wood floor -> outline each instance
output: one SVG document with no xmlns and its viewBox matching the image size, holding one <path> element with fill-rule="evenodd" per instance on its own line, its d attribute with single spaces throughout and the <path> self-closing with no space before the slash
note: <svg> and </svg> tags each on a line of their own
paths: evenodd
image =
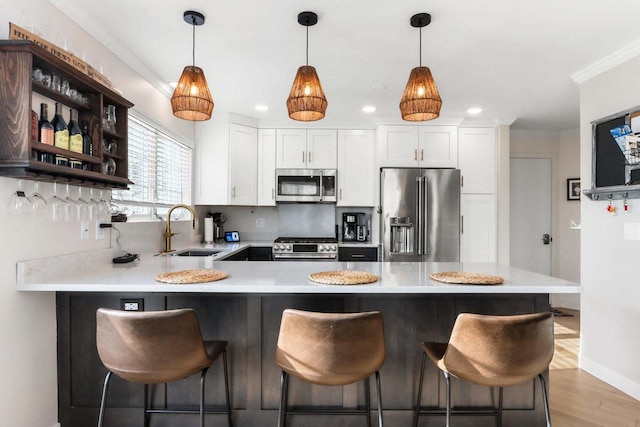
<svg viewBox="0 0 640 427">
<path fill-rule="evenodd" d="M 592 376 L 578 368 L 579 340 L 580 322 L 579 311 L 561 309 L 562 312 L 573 315 L 573 317 L 562 317 L 556 316 L 555 329 L 555 355 L 550 367 L 550 404 L 553 427 L 640 427 L 640 402 Z"/>
</svg>

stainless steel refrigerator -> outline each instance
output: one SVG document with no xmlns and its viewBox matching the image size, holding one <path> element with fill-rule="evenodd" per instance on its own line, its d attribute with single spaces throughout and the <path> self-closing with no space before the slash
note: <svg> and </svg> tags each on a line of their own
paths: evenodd
<svg viewBox="0 0 640 427">
<path fill-rule="evenodd" d="M 456 169 L 382 168 L 380 178 L 382 261 L 410 261 L 457 262 L 460 258 L 460 171 Z"/>
</svg>

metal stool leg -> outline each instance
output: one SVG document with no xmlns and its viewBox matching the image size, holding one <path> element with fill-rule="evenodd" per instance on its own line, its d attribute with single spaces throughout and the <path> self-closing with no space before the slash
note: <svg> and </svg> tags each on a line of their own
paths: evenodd
<svg viewBox="0 0 640 427">
<path fill-rule="evenodd" d="M 451 385 L 450 374 L 447 372 L 443 371 L 443 375 L 445 379 L 446 391 L 446 427 L 450 427 L 451 409 Z"/>
<path fill-rule="evenodd" d="M 367 426 L 371 427 L 371 412 L 370 391 L 370 377 L 366 377 L 364 381 L 365 393 L 366 406 Z"/>
<path fill-rule="evenodd" d="M 284 371 L 282 371 L 281 376 L 281 395 L 279 408 L 278 421 L 278 427 L 285 427 L 286 423 L 286 414 L 288 391 L 288 374 Z"/>
<path fill-rule="evenodd" d="M 418 421 L 420 409 L 421 400 L 424 375 L 425 366 L 426 358 L 426 354 L 422 351 L 421 371 L 420 369 L 419 384 L 417 398 L 415 414 L 414 419 L 414 427 L 418 427 Z"/>
<path fill-rule="evenodd" d="M 499 387 L 499 399 L 498 418 L 498 427 L 502 427 L 503 413 L 503 387 Z"/>
<path fill-rule="evenodd" d="M 200 404 L 199 411 L 200 423 L 200 427 L 204 427 L 204 419 L 205 411 L 204 413 L 205 397 L 205 386 L 206 374 L 208 370 L 208 368 L 204 368 L 202 371 L 200 381 Z"/>
<path fill-rule="evenodd" d="M 227 411 L 228 423 L 229 427 L 233 427 L 231 413 L 230 396 L 228 374 L 228 367 L 227 362 L 226 349 L 222 351 L 223 362 L 224 374 L 225 386 L 227 406 Z"/>
<path fill-rule="evenodd" d="M 102 394 L 98 420 L 97 427 L 102 427 L 104 419 L 104 414 L 106 403 L 109 384 L 112 373 L 111 371 L 108 371 L 105 377 Z"/>
<path fill-rule="evenodd" d="M 375 375 L 376 375 L 377 396 L 378 404 L 378 427 L 383 427 L 383 413 L 382 404 L 381 389 L 380 376 L 379 371 L 376 371 Z"/>
<path fill-rule="evenodd" d="M 150 419 L 150 414 L 148 411 L 149 407 L 148 400 L 148 392 L 149 386 L 148 384 L 144 384 L 144 395 L 143 400 L 144 398 L 144 405 L 143 403 L 144 409 L 144 427 L 149 427 Z"/>
<path fill-rule="evenodd" d="M 547 427 L 551 427 L 551 422 L 548 396 L 546 382 L 542 373 L 541 372 L 538 376 L 539 380 L 540 379 L 543 398 L 545 411 L 546 423 Z"/>
</svg>

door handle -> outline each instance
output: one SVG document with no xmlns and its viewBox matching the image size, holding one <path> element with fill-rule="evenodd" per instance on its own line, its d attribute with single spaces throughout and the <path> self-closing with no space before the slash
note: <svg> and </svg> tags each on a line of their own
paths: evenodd
<svg viewBox="0 0 640 427">
<path fill-rule="evenodd" d="M 419 150 L 415 149 L 414 152 L 414 159 L 416 162 L 418 158 L 417 157 L 417 151 Z"/>
<path fill-rule="evenodd" d="M 542 241 L 544 245 L 549 245 L 552 240 L 552 237 L 548 234 L 543 234 Z"/>
<path fill-rule="evenodd" d="M 312 160 L 311 151 L 309 151 L 307 156 L 308 162 L 308 163 L 312 163 Z"/>
<path fill-rule="evenodd" d="M 305 153 L 303 150 L 302 155 L 302 163 L 305 163 Z"/>
<path fill-rule="evenodd" d="M 421 159 L 419 160 L 424 161 L 424 149 L 421 149 Z"/>
</svg>

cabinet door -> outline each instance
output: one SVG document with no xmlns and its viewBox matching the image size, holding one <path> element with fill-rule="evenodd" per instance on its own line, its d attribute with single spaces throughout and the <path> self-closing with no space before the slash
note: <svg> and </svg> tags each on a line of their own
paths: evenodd
<svg viewBox="0 0 640 427">
<path fill-rule="evenodd" d="M 419 129 L 419 161 L 421 167 L 427 167 L 456 168 L 458 165 L 458 135 L 456 126 L 421 126 Z"/>
<path fill-rule="evenodd" d="M 196 127 L 195 162 L 195 185 L 194 204 L 201 205 L 225 205 L 229 203 L 229 123 L 219 118 L 214 115 L 211 120 L 204 122 Z"/>
<path fill-rule="evenodd" d="M 312 169 L 337 169 L 337 137 L 336 130 L 307 130 L 307 168 Z"/>
<path fill-rule="evenodd" d="M 230 172 L 229 177 L 229 188 L 230 190 L 229 205 L 248 205 L 255 206 L 257 202 L 257 129 L 241 125 L 234 124 L 230 124 L 229 163 Z"/>
<path fill-rule="evenodd" d="M 462 186 L 461 191 L 463 194 L 492 193 L 496 193 L 496 132 L 495 128 L 460 128 L 458 141 L 459 149 L 459 167 L 461 171 L 462 179 Z"/>
<path fill-rule="evenodd" d="M 276 133 L 277 143 L 276 155 L 277 153 L 276 164 L 276 168 L 306 168 L 307 154 L 307 134 L 305 129 L 278 129 Z"/>
<path fill-rule="evenodd" d="M 260 129 L 258 132 L 258 183 L 257 206 L 275 206 L 275 178 L 276 156 L 276 133 L 275 129 Z"/>
<path fill-rule="evenodd" d="M 380 166 L 399 167 L 418 167 L 419 126 L 380 126 L 377 133 L 378 139 L 378 157 Z"/>
<path fill-rule="evenodd" d="M 375 206 L 374 175 L 374 149 L 373 130 L 339 130 L 338 135 L 338 193 L 337 206 Z"/>
<path fill-rule="evenodd" d="M 497 256 L 497 218 L 496 199 L 495 195 L 489 194 L 479 194 L 477 195 L 461 195 L 461 262 L 496 262 Z"/>
</svg>

